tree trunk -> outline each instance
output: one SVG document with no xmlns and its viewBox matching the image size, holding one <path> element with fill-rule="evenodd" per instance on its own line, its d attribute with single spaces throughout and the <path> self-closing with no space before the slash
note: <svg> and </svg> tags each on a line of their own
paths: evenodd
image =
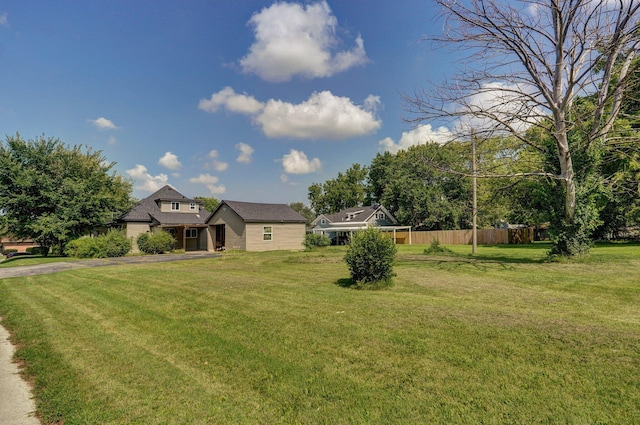
<svg viewBox="0 0 640 425">
<path fill-rule="evenodd" d="M 558 154 L 560 166 L 560 174 L 564 185 L 565 193 L 565 217 L 566 225 L 571 225 L 574 220 L 576 205 L 576 190 L 571 152 L 569 148 L 566 132 L 563 132 L 556 135 L 558 147 Z"/>
</svg>

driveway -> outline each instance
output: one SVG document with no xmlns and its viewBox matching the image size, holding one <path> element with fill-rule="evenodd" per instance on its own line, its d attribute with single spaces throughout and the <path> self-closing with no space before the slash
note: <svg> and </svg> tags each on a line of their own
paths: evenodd
<svg viewBox="0 0 640 425">
<path fill-rule="evenodd" d="M 153 263 L 177 261 L 219 257 L 221 254 L 205 252 L 191 252 L 182 254 L 169 254 L 147 255 L 121 257 L 101 259 L 75 260 L 75 261 L 51 263 L 34 265 L 0 268 L 0 279 L 5 278 L 27 276 L 45 274 L 74 269 L 116 265 L 121 264 L 136 264 Z"/>
</svg>

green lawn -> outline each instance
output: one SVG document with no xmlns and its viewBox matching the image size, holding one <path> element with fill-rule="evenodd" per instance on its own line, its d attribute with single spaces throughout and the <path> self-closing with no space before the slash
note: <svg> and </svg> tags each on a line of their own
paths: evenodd
<svg viewBox="0 0 640 425">
<path fill-rule="evenodd" d="M 596 247 L 588 259 L 563 263 L 545 263 L 547 245 L 479 247 L 477 258 L 469 258 L 470 246 L 450 246 L 460 256 L 423 256 L 424 246 L 400 246 L 393 288 L 382 291 L 360 291 L 343 287 L 349 275 L 342 248 L 330 248 L 314 252 L 229 253 L 220 258 L 145 265 L 134 265 L 75 270 L 49 275 L 0 280 L 0 314 L 20 345 L 18 353 L 33 378 L 39 410 L 45 423 L 86 424 L 526 424 L 640 424 L 640 245 L 609 245 Z"/>
</svg>

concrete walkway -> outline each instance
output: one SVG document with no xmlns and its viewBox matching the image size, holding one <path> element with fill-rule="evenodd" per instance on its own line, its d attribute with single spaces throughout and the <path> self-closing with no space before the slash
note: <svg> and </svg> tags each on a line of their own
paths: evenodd
<svg viewBox="0 0 640 425">
<path fill-rule="evenodd" d="M 12 360 L 15 349 L 8 339 L 10 335 L 0 323 L 0 424 L 5 425 L 40 425 L 39 421 L 34 415 L 35 409 L 35 405 L 30 388 L 19 374 L 19 370 L 16 364 Z"/>
<path fill-rule="evenodd" d="M 0 425 L 40 425 L 39 420 L 33 415 L 36 409 L 30 387 L 20 376 L 18 366 L 12 361 L 15 349 L 9 340 L 9 333 L 0 323 Z M 221 254 L 203 252 L 193 252 L 195 253 L 136 256 L 105 259 L 96 259 L 12 267 L 0 269 L 0 278 L 19 277 L 52 273 L 66 270 L 124 264 L 135 264 L 154 263 L 217 257 Z"/>
</svg>

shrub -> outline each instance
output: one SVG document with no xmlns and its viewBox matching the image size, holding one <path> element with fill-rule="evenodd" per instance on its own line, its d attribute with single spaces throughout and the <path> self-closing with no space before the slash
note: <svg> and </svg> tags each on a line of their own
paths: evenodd
<svg viewBox="0 0 640 425">
<path fill-rule="evenodd" d="M 452 252 L 451 250 L 441 245 L 438 239 L 434 239 L 431 244 L 429 248 L 424 249 L 424 254 L 451 254 Z"/>
<path fill-rule="evenodd" d="M 95 237 L 83 237 L 69 242 L 65 248 L 65 254 L 73 257 L 82 258 L 99 258 L 120 257 L 126 255 L 131 249 L 131 242 L 123 231 L 115 230 L 111 230 L 105 234 Z"/>
<path fill-rule="evenodd" d="M 318 233 L 307 233 L 305 237 L 304 246 L 309 250 L 313 249 L 317 247 L 325 247 L 330 245 L 331 241 L 326 235 Z"/>
<path fill-rule="evenodd" d="M 345 256 L 345 260 L 350 270 L 352 280 L 360 287 L 364 289 L 376 289 L 392 285 L 391 279 L 393 275 L 392 268 L 396 252 L 397 251 L 393 239 L 385 236 L 376 229 L 370 228 L 354 234 Z"/>
<path fill-rule="evenodd" d="M 103 249 L 106 257 L 118 257 L 125 256 L 131 249 L 131 240 L 126 235 L 124 231 L 112 229 L 110 230 L 104 235 L 98 238 L 104 243 Z"/>
<path fill-rule="evenodd" d="M 162 231 L 158 232 L 150 233 L 149 232 L 139 235 L 137 239 L 137 244 L 140 251 L 146 254 L 157 254 L 167 252 L 173 250 L 175 243 L 175 239 L 167 232 Z"/>
<path fill-rule="evenodd" d="M 27 252 L 34 255 L 42 255 L 46 256 L 48 253 L 49 248 L 47 247 L 30 247 L 26 249 Z"/>
</svg>

